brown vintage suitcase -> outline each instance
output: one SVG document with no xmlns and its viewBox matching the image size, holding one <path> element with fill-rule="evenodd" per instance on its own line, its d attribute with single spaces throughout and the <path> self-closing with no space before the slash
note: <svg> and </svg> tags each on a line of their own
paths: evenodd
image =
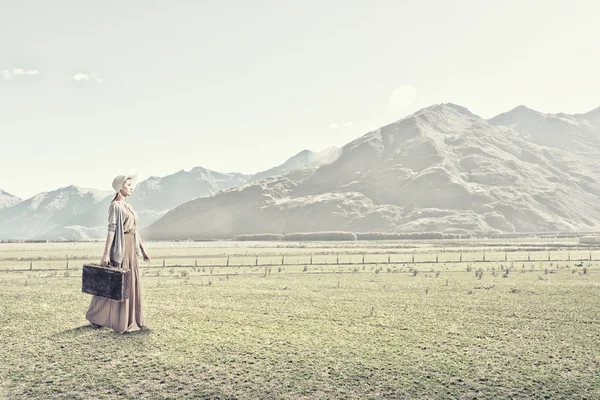
<svg viewBox="0 0 600 400">
<path fill-rule="evenodd" d="M 121 301 L 128 299 L 130 294 L 130 270 L 125 270 L 120 268 L 110 267 L 104 267 L 99 264 L 84 264 L 82 276 L 82 292 L 114 300 Z"/>
</svg>

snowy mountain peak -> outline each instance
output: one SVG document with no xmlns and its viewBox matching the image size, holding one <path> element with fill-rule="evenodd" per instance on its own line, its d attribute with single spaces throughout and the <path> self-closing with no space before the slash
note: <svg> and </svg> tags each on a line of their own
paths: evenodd
<svg viewBox="0 0 600 400">
<path fill-rule="evenodd" d="M 543 118 L 546 116 L 544 114 L 538 111 L 529 108 L 523 105 L 520 105 L 507 112 L 498 115 L 488 120 L 489 123 L 493 125 L 498 125 L 513 126 L 517 124 L 530 122 L 538 120 Z"/>
<path fill-rule="evenodd" d="M 469 117 L 478 117 L 470 111 L 470 110 L 465 107 L 452 103 L 442 103 L 441 106 L 445 109 L 449 109 L 454 111 L 465 115 Z"/>
<path fill-rule="evenodd" d="M 510 112 L 526 113 L 531 114 L 540 114 L 542 113 L 538 111 L 530 108 L 524 105 L 520 105 L 509 111 Z"/>
<path fill-rule="evenodd" d="M 110 191 L 94 189 L 90 188 L 86 188 L 74 185 L 70 185 L 56 190 L 57 191 L 48 192 L 49 195 L 59 195 L 63 193 L 82 197 L 86 195 L 91 194 L 94 199 L 98 201 L 115 192 Z"/>
<path fill-rule="evenodd" d="M 479 118 L 465 107 L 452 103 L 440 103 L 422 109 L 418 111 L 407 117 L 407 118 L 411 118 L 419 116 L 424 116 L 429 117 L 433 116 L 438 117 L 445 117 L 452 114 L 459 114 L 471 118 Z"/>
<path fill-rule="evenodd" d="M 220 172 L 203 167 L 199 166 L 196 166 L 189 171 L 190 175 L 205 177 L 209 176 L 222 178 L 226 177 L 237 178 L 249 177 L 250 176 L 241 173 L 235 172 Z"/>
<path fill-rule="evenodd" d="M 342 152 L 342 149 L 335 146 L 333 146 L 316 153 L 316 160 L 314 161 L 317 165 L 321 165 L 328 164 L 335 161 L 339 157 Z"/>
<path fill-rule="evenodd" d="M 317 158 L 324 157 L 322 156 L 327 156 L 330 154 L 335 153 L 339 153 L 339 152 L 341 149 L 335 146 L 331 146 L 319 152 L 317 152 Z"/>
<path fill-rule="evenodd" d="M 194 174 L 203 173 L 207 173 L 209 170 L 205 168 L 200 166 L 195 166 L 197 167 L 193 167 L 190 171 L 190 173 Z"/>
<path fill-rule="evenodd" d="M 13 206 L 14 205 L 22 201 L 21 199 L 16 196 L 13 195 L 0 189 L 0 209 Z"/>
</svg>

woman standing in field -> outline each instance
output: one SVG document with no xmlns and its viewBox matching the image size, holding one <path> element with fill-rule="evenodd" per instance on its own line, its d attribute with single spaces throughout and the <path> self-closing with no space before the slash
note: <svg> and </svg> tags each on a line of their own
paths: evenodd
<svg viewBox="0 0 600 400">
<path fill-rule="evenodd" d="M 112 185 L 116 193 L 109 207 L 108 228 L 107 238 L 101 263 L 104 266 L 111 266 L 131 270 L 130 283 L 130 297 L 122 301 L 117 301 L 93 295 L 86 317 L 93 328 L 109 327 L 120 333 L 138 330 L 146 330 L 150 328 L 145 325 L 141 302 L 141 289 L 139 275 L 138 256 L 143 255 L 144 261 L 150 260 L 144 248 L 140 237 L 137 231 L 138 217 L 130 204 L 124 200 L 133 193 L 137 176 L 133 170 L 126 175 L 120 175 L 115 178 Z"/>
</svg>

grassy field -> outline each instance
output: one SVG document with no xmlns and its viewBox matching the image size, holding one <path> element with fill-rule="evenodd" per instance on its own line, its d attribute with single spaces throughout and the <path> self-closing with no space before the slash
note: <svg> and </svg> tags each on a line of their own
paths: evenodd
<svg viewBox="0 0 600 400">
<path fill-rule="evenodd" d="M 584 261 L 577 267 L 579 258 L 600 258 L 599 249 L 581 248 L 569 241 L 467 242 L 461 245 L 437 242 L 411 243 L 297 243 L 195 243 L 148 243 L 153 268 L 142 268 L 142 292 L 145 317 L 152 330 L 121 335 L 109 329 L 91 330 L 84 316 L 91 297 L 81 292 L 81 264 L 86 260 L 98 262 L 102 243 L 0 245 L 0 312 L 0 399 L 318 399 L 322 398 L 369 399 L 409 398 L 508 399 L 520 398 L 600 399 L 600 261 Z M 226 255 L 252 263 L 257 255 L 278 261 L 284 253 L 290 265 L 267 267 L 244 266 L 207 268 L 173 267 L 170 261 L 223 260 Z M 360 262 L 364 253 L 382 263 L 378 265 L 304 265 L 310 253 L 321 262 L 335 263 L 338 256 Z M 486 252 L 487 263 L 445 262 L 460 253 L 477 260 Z M 440 263 L 416 264 L 405 262 L 414 253 L 427 259 L 439 257 Z M 531 256 L 534 262 L 504 262 L 505 251 L 511 256 Z M 548 250 L 555 256 L 573 255 L 572 262 L 547 261 Z M 34 271 L 5 272 L 15 267 L 29 264 L 33 258 Z M 388 253 L 405 261 L 387 264 Z M 38 271 L 34 268 L 55 265 L 55 271 Z M 62 260 L 71 259 L 69 271 Z M 166 258 L 166 268 L 158 268 Z"/>
</svg>

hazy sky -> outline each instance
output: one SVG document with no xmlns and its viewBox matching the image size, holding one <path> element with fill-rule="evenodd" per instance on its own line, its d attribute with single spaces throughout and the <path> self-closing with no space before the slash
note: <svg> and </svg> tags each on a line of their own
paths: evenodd
<svg viewBox="0 0 600 400">
<path fill-rule="evenodd" d="M 372 129 L 388 124 L 424 107 L 443 102 L 454 102 L 487 119 L 521 104 L 545 112 L 583 113 L 600 106 L 600 2 L 595 0 L 491 1 L 312 0 L 280 1 L 30 1 L 3 1 L 0 7 L 0 188 L 23 198 L 73 184 L 110 191 L 113 177 L 134 167 L 142 179 L 200 166 L 219 171 L 252 173 L 272 167 L 304 149 L 321 150 L 333 145 L 341 146 Z"/>
</svg>

